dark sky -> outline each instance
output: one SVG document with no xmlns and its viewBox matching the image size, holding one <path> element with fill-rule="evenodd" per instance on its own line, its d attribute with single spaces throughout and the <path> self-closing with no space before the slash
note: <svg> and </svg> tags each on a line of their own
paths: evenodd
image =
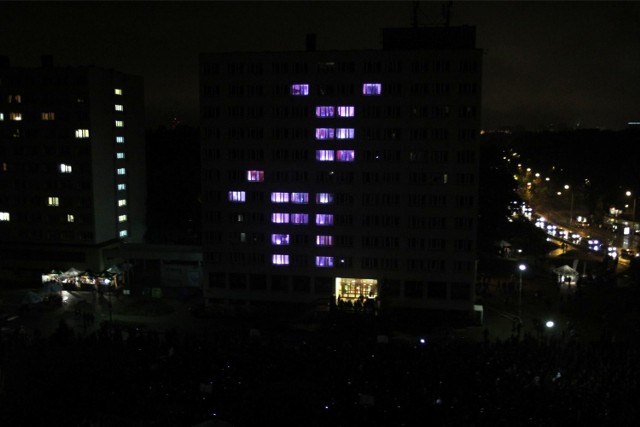
<svg viewBox="0 0 640 427">
<path fill-rule="evenodd" d="M 199 52 L 303 50 L 306 33 L 317 33 L 317 49 L 380 49 L 380 28 L 411 25 L 413 2 L 327 1 L 256 1 L 56 2 L 0 1 L 0 55 L 9 55 L 14 66 L 38 66 L 41 54 L 52 54 L 56 65 L 96 65 L 144 76 L 148 126 L 167 123 L 171 115 L 177 115 L 184 123 L 197 125 L 198 78 L 197 65 Z M 640 121 L 640 2 L 589 2 L 459 1 L 453 3 L 451 24 L 477 26 L 477 46 L 484 49 L 483 86 L 483 127 L 523 125 L 528 129 L 560 123 L 585 127 L 623 128 L 628 121 Z M 420 25 L 442 24 L 440 9 L 445 2 L 422 1 L 418 13 Z"/>
</svg>

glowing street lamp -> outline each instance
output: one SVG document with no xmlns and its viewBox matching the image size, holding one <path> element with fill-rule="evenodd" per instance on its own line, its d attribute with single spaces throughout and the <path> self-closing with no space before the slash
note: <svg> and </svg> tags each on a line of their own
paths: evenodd
<svg viewBox="0 0 640 427">
<path fill-rule="evenodd" d="M 573 191 L 570 187 L 569 185 L 565 185 L 564 188 L 566 190 L 570 191 L 571 196 L 570 213 L 570 219 L 569 223 L 570 227 L 572 225 L 573 217 L 574 199 L 574 195 Z"/>
<path fill-rule="evenodd" d="M 519 273 L 519 291 L 518 312 L 518 317 L 521 323 L 522 319 L 521 313 L 522 309 L 522 274 L 525 270 L 526 272 L 527 266 L 524 264 L 520 264 L 518 265 Z"/>
<path fill-rule="evenodd" d="M 631 191 L 626 191 L 626 193 L 625 193 L 627 197 L 632 197 L 633 195 L 633 199 L 632 216 L 632 221 L 635 221 L 636 203 L 636 198 Z"/>
</svg>

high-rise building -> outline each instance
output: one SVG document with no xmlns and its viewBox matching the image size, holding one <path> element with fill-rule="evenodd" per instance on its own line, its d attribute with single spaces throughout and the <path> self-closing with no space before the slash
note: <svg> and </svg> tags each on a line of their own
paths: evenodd
<svg viewBox="0 0 640 427">
<path fill-rule="evenodd" d="M 481 50 L 475 47 L 475 27 L 384 29 L 382 50 L 316 51 L 314 34 L 307 37 L 307 50 L 292 52 L 234 53 L 201 53 L 200 72 L 202 126 L 204 293 L 209 303 L 258 307 L 284 303 L 308 303 L 328 301 L 351 306 L 374 301 L 389 309 L 421 309 L 465 313 L 473 311 L 478 197 L 478 141 L 481 101 Z"/>
<path fill-rule="evenodd" d="M 32 68 L 11 66 L 8 57 L 0 57 L 0 271 L 5 278 L 36 277 L 46 269 L 75 267 L 81 270 L 99 271 L 105 267 L 102 251 L 124 241 L 141 242 L 145 231 L 146 184 L 145 179 L 143 86 L 142 78 L 92 66 L 70 67 L 55 67 L 51 56 L 43 56 L 41 66 Z"/>
</svg>

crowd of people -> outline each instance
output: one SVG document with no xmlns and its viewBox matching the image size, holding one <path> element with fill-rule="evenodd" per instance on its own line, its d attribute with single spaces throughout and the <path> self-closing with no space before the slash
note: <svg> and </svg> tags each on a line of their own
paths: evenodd
<svg viewBox="0 0 640 427">
<path fill-rule="evenodd" d="M 260 329 L 239 321 L 231 328 L 182 334 L 174 330 L 153 331 L 105 322 L 87 334 L 73 329 L 62 320 L 51 337 L 22 329 L 0 332 L 0 426 L 193 426 L 205 420 L 223 420 L 233 426 L 284 425 L 299 426 L 567 426 L 588 423 L 596 425 L 631 425 L 639 420 L 640 411 L 634 400 L 640 381 L 640 347 L 634 342 L 583 342 L 524 335 L 505 339 L 463 340 L 447 336 L 424 340 L 400 339 L 391 334 L 381 340 L 376 319 L 350 316 L 343 325 L 329 319 L 322 330 L 307 332 L 285 329 Z"/>
</svg>

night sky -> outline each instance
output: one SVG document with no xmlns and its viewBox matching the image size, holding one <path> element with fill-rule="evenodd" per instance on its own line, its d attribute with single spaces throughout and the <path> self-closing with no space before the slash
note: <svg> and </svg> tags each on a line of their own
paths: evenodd
<svg viewBox="0 0 640 427">
<path fill-rule="evenodd" d="M 43 53 L 53 55 L 55 65 L 95 65 L 143 76 L 145 80 L 147 122 L 149 127 L 167 123 L 175 115 L 185 124 L 198 125 L 198 53 L 206 52 L 303 50 L 306 33 L 316 33 L 318 50 L 380 49 L 380 29 L 387 27 L 408 27 L 412 21 L 413 2 L 274 1 L 126 2 L 57 2 L 1 1 L 0 6 L 0 55 L 8 55 L 15 66 L 37 66 Z M 640 121 L 640 2 L 529 2 L 513 1 L 505 2 L 453 2 L 451 25 L 473 25 L 477 27 L 477 46 L 484 50 L 483 87 L 483 127 L 522 126 L 528 129 L 559 125 L 621 129 L 630 121 Z M 441 6 L 447 2 L 422 1 L 418 13 L 418 25 L 442 25 Z"/>
</svg>

